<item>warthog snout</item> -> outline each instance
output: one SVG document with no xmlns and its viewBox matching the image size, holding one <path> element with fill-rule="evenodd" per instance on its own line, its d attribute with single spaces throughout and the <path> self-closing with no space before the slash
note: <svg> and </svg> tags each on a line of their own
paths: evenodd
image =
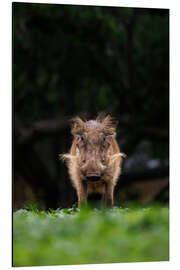
<svg viewBox="0 0 180 270">
<path fill-rule="evenodd" d="M 81 167 L 81 171 L 84 176 L 88 182 L 89 181 L 94 182 L 100 180 L 103 175 L 106 168 L 106 166 L 102 165 L 101 161 L 99 160 L 98 159 L 95 163 L 95 161 L 90 159 L 91 160 L 89 160 L 82 166 Z"/>
</svg>

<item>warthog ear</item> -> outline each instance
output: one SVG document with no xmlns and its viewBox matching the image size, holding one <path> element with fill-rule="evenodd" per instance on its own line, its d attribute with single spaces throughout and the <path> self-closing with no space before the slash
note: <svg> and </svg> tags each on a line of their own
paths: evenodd
<svg viewBox="0 0 180 270">
<path fill-rule="evenodd" d="M 74 135 L 82 134 L 84 130 L 84 126 L 85 122 L 79 117 L 74 117 L 76 118 L 72 118 L 71 121 L 71 133 Z"/>
<path fill-rule="evenodd" d="M 101 115 L 96 119 L 100 122 L 101 122 L 104 127 L 104 132 L 108 135 L 117 135 L 115 134 L 117 123 L 117 121 L 110 115 L 108 115 L 103 118 L 102 119 Z"/>
</svg>

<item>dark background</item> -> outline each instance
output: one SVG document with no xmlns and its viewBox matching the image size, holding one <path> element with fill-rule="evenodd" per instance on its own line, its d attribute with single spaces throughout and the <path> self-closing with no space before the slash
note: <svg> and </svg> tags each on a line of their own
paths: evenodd
<svg viewBox="0 0 180 270">
<path fill-rule="evenodd" d="M 123 173 L 115 191 L 116 205 L 129 201 L 140 201 L 145 204 L 155 200 L 168 202 L 169 148 L 169 10 L 161 9 L 156 9 L 61 5 L 50 4 L 13 3 L 13 148 L 13 203 L 14 209 L 22 207 L 28 203 L 37 203 L 44 208 L 70 207 L 76 200 L 76 193 L 71 184 L 65 164 L 58 160 L 59 153 L 64 153 L 69 150 L 72 139 L 68 120 L 74 116 L 79 115 L 88 119 L 96 117 L 98 112 L 111 113 L 118 121 L 117 139 L 122 151 L 129 155 L 123 166 Z"/>
</svg>

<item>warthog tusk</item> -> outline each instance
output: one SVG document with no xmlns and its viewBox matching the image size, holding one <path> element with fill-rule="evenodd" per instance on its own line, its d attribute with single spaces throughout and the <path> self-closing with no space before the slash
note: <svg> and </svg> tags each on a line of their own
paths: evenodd
<svg viewBox="0 0 180 270">
<path fill-rule="evenodd" d="M 111 166 L 113 162 L 114 164 L 115 160 L 116 160 L 120 158 L 120 159 L 125 158 L 128 156 L 124 153 L 119 153 L 109 156 L 109 161 Z"/>
<path fill-rule="evenodd" d="M 70 154 L 60 154 L 59 157 L 59 159 L 64 161 L 67 160 L 72 160 L 77 158 L 78 157 Z"/>
</svg>

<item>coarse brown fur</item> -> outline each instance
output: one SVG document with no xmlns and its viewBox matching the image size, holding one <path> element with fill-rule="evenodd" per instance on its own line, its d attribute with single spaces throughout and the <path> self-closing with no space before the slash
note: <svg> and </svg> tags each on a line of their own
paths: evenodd
<svg viewBox="0 0 180 270">
<path fill-rule="evenodd" d="M 107 117 L 98 116 L 95 120 L 83 121 L 79 116 L 72 119 L 71 133 L 73 134 L 73 142 L 69 153 L 67 154 L 60 155 L 61 159 L 66 160 L 71 180 L 77 192 L 79 206 L 83 203 L 87 202 L 88 195 L 92 193 L 99 193 L 103 196 L 101 200 L 103 206 L 107 205 L 113 206 L 114 202 L 114 195 L 113 195 L 115 186 L 121 173 L 121 167 L 123 159 L 126 155 L 121 153 L 117 142 L 115 138 L 116 134 L 116 123 L 110 115 L 105 116 Z"/>
</svg>

